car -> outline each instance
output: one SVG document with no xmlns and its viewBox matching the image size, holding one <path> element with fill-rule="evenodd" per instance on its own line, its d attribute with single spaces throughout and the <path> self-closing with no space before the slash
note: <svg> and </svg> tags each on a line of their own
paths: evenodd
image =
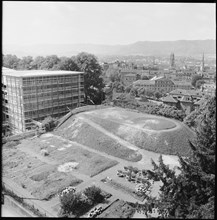
<svg viewBox="0 0 217 220">
<path fill-rule="evenodd" d="M 125 174 L 121 173 L 117 173 L 117 176 L 121 177 L 125 177 Z"/>
</svg>

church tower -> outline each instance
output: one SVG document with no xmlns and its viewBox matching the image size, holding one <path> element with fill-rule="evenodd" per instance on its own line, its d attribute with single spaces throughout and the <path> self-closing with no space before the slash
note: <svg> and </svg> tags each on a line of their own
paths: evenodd
<svg viewBox="0 0 217 220">
<path fill-rule="evenodd" d="M 171 53 L 170 58 L 170 67 L 173 68 L 175 67 L 175 58 L 174 53 Z"/>
<path fill-rule="evenodd" d="M 201 66 L 201 71 L 204 72 L 204 53 L 203 53 Z"/>
</svg>

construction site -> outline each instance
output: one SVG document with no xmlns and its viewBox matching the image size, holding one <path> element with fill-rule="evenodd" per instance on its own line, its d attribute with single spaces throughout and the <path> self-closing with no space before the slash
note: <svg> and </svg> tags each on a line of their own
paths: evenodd
<svg viewBox="0 0 217 220">
<path fill-rule="evenodd" d="M 28 203 L 34 204 L 34 207 L 47 216 L 53 217 L 57 217 L 60 207 L 59 193 L 67 186 L 76 186 L 78 193 L 91 185 L 99 186 L 103 191 L 112 194 L 111 198 L 103 204 L 103 207 L 110 207 L 110 213 L 106 212 L 106 217 L 114 217 L 112 209 L 117 210 L 116 217 L 125 211 L 116 209 L 120 202 L 116 202 L 118 199 L 134 203 L 138 202 L 142 204 L 147 200 L 140 198 L 134 194 L 136 183 L 139 177 L 131 181 L 116 174 L 125 168 L 131 166 L 140 170 L 147 169 L 153 169 L 151 159 L 157 162 L 161 154 L 165 164 L 175 169 L 179 164 L 177 154 L 185 156 L 190 153 L 190 147 L 188 141 L 194 138 L 194 133 L 183 124 L 175 120 L 157 116 L 140 113 L 116 107 L 100 106 L 96 107 L 92 105 L 92 108 L 79 111 L 67 116 L 52 132 L 45 133 L 40 136 L 36 136 L 23 139 L 15 147 L 7 144 L 3 145 L 3 181 L 5 186 L 24 199 Z M 149 184 L 151 184 L 150 195 L 157 196 L 161 183 L 157 181 Z"/>
<path fill-rule="evenodd" d="M 24 132 L 32 129 L 35 124 L 34 121 L 38 122 L 42 121 L 45 117 L 50 116 L 58 118 L 64 115 L 72 109 L 80 106 L 84 101 L 84 81 L 83 72 L 69 71 L 56 71 L 34 70 L 26 70 L 22 71 L 8 70 L 3 70 L 2 88 L 3 100 L 3 123 L 6 129 L 10 129 L 13 134 Z"/>
</svg>

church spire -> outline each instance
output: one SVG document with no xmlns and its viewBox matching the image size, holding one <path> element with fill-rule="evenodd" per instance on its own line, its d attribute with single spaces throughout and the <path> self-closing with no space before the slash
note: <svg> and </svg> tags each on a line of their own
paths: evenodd
<svg viewBox="0 0 217 220">
<path fill-rule="evenodd" d="M 202 58 L 201 70 L 203 73 L 204 69 L 204 52 Z"/>
</svg>

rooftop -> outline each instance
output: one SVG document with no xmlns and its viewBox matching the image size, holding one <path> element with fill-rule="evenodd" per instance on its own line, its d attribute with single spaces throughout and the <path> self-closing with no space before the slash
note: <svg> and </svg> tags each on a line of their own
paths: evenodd
<svg viewBox="0 0 217 220">
<path fill-rule="evenodd" d="M 170 95 L 167 96 L 160 99 L 164 102 L 178 103 L 176 102 L 179 102 Z"/>
<path fill-rule="evenodd" d="M 181 89 L 177 89 L 175 90 L 174 90 L 170 92 L 169 93 L 169 94 L 174 95 L 179 95 L 179 94 L 183 95 L 192 96 L 190 95 L 196 96 L 194 95 L 201 96 L 203 95 L 201 91 L 195 90 L 187 90 Z"/>
<path fill-rule="evenodd" d="M 74 75 L 80 74 L 85 72 L 71 71 L 60 71 L 44 70 L 17 70 L 19 71 L 12 70 L 8 70 L 10 69 L 4 70 L 6 69 L 2 68 L 2 74 L 5 75 L 13 76 L 18 77 L 28 77 L 39 76 L 43 76 L 60 75 L 67 75 L 76 74 Z"/>
<path fill-rule="evenodd" d="M 154 80 L 150 81 L 151 80 L 138 80 L 136 81 L 132 84 L 137 85 L 155 85 L 155 84 Z"/>
</svg>

